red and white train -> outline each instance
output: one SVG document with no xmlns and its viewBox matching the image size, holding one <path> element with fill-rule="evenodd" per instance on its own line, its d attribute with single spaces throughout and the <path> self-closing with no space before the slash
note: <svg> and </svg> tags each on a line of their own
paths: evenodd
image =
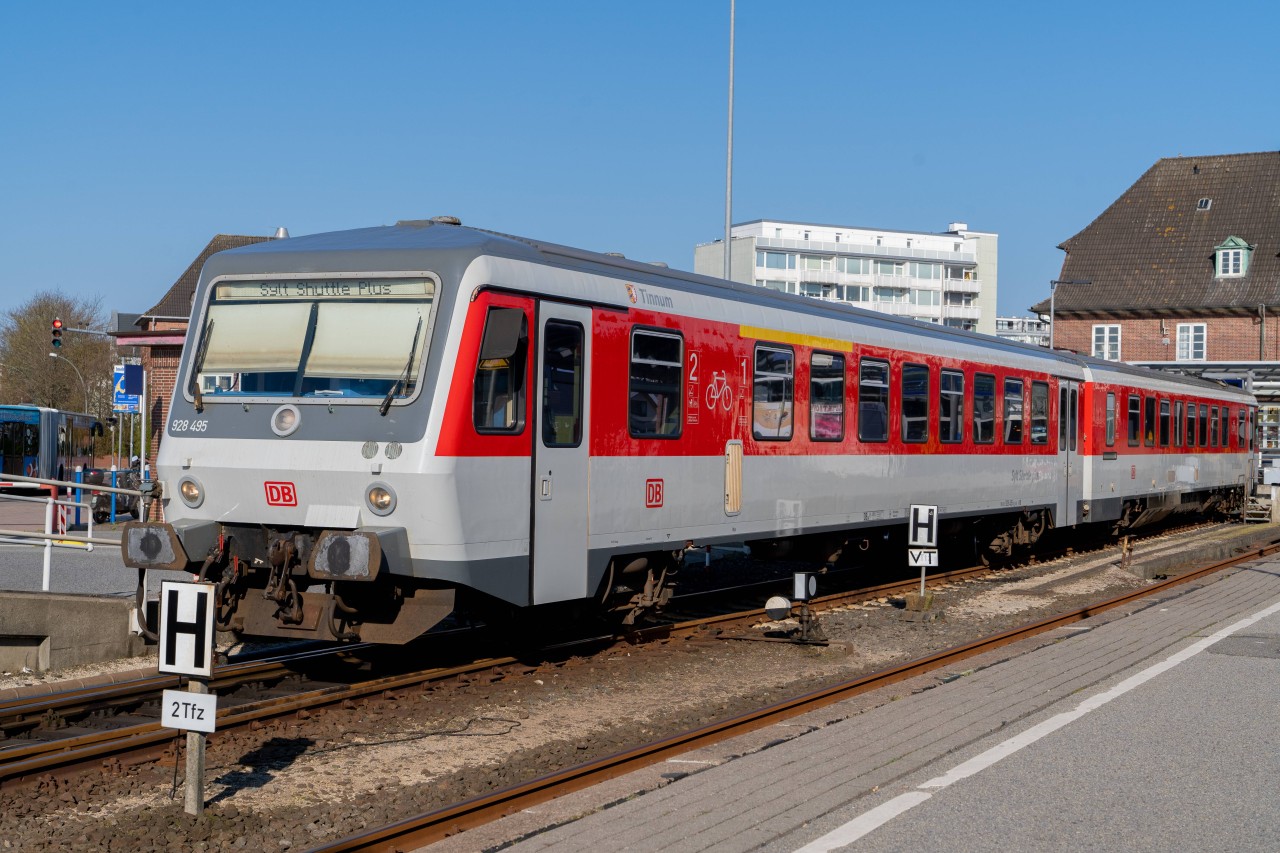
<svg viewBox="0 0 1280 853">
<path fill-rule="evenodd" d="M 219 624 L 246 634 L 405 642 L 442 620 L 463 599 L 518 608 L 591 601 L 633 614 L 665 600 L 669 571 L 687 544 L 750 542 L 757 549 L 833 559 L 844 545 L 903 528 L 909 504 L 936 504 L 950 541 L 976 543 L 979 555 L 1009 555 L 1047 530 L 1089 524 L 1133 527 L 1174 512 L 1236 507 L 1251 480 L 1255 400 L 1238 388 L 1056 352 L 565 247 L 468 228 L 446 218 L 262 243 L 214 255 L 204 268 L 157 466 L 165 521 L 131 524 L 125 532 L 125 562 L 141 569 L 189 569 L 219 584 Z"/>
</svg>

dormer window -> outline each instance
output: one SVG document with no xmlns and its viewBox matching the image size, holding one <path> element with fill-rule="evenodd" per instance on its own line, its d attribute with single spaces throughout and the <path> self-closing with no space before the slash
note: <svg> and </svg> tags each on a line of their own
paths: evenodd
<svg viewBox="0 0 1280 853">
<path fill-rule="evenodd" d="M 1234 277 L 1243 277 L 1247 273 L 1249 258 L 1252 248 L 1242 239 L 1232 236 L 1215 248 L 1215 277 L 1219 278 Z"/>
<path fill-rule="evenodd" d="M 1202 211 L 1208 211 L 1211 207 L 1212 199 L 1208 198 L 1200 198 L 1197 203 L 1197 210 Z"/>
</svg>

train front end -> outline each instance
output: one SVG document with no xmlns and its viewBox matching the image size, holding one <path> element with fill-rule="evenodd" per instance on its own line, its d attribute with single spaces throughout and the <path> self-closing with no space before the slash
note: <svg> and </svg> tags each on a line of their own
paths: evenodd
<svg viewBox="0 0 1280 853">
<path fill-rule="evenodd" d="M 126 525 L 122 550 L 126 564 L 141 570 L 184 569 L 217 586 L 217 627 L 251 636 L 405 643 L 441 622 L 455 607 L 452 585 L 416 576 L 405 511 L 432 478 L 428 430 L 441 362 L 448 360 L 447 327 L 454 296 L 445 286 L 467 262 L 466 251 L 410 251 L 403 227 L 286 240 L 212 256 L 194 298 L 191 323 L 156 463 L 164 516 Z"/>
</svg>

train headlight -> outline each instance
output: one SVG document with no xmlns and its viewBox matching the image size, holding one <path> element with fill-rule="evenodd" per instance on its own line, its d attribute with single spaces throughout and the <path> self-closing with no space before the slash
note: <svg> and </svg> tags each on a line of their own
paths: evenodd
<svg viewBox="0 0 1280 853">
<path fill-rule="evenodd" d="M 179 494 L 184 503 L 190 507 L 194 508 L 198 507 L 202 504 L 204 497 L 204 490 L 200 483 L 192 477 L 188 476 L 183 478 L 179 481 L 178 488 Z"/>
<path fill-rule="evenodd" d="M 371 511 L 380 516 L 385 516 L 394 511 L 397 502 L 395 494 L 391 487 L 383 483 L 374 483 L 368 489 L 365 496 L 367 505 Z"/>
<path fill-rule="evenodd" d="M 275 434 L 284 437 L 289 435 L 296 431 L 300 424 L 301 416 L 299 410 L 291 404 L 280 406 L 273 414 L 271 420 L 271 428 Z"/>
</svg>

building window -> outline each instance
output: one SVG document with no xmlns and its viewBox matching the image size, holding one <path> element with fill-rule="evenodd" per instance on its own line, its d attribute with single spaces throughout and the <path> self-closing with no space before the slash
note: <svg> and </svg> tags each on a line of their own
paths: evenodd
<svg viewBox="0 0 1280 853">
<path fill-rule="evenodd" d="M 912 304 L 923 306 L 936 306 L 940 304 L 940 291 L 917 289 L 910 290 Z"/>
<path fill-rule="evenodd" d="M 926 263 L 912 262 L 910 265 L 910 276 L 923 279 L 942 279 L 942 265 L 934 263 Z"/>
<path fill-rule="evenodd" d="M 1121 352 L 1121 326 L 1117 324 L 1093 325 L 1093 333 L 1092 356 L 1111 361 L 1119 361 Z"/>
<path fill-rule="evenodd" d="M 1206 211 L 1211 208 L 1212 200 L 1209 198 L 1200 198 L 1197 203 L 1197 210 Z"/>
<path fill-rule="evenodd" d="M 801 255 L 801 268 L 805 270 L 816 271 L 830 271 L 833 269 L 834 259 L 830 257 L 811 255 Z"/>
<path fill-rule="evenodd" d="M 1241 277 L 1247 273 L 1250 252 L 1252 248 L 1245 241 L 1238 237 L 1232 236 L 1215 248 L 1215 271 L 1217 277 Z"/>
<path fill-rule="evenodd" d="M 892 276 L 899 276 L 905 274 L 905 264 L 892 261 L 876 260 L 874 263 L 874 272 L 879 275 Z"/>
<path fill-rule="evenodd" d="M 1177 327 L 1177 338 L 1176 361 L 1205 361 L 1206 323 L 1179 323 Z"/>
<path fill-rule="evenodd" d="M 756 251 L 756 266 L 774 269 L 796 269 L 796 256 L 793 254 L 777 252 Z"/>
<path fill-rule="evenodd" d="M 863 258 L 849 258 L 847 257 L 838 259 L 838 269 L 843 272 L 849 274 L 869 274 L 871 271 L 871 263 L 869 259 Z"/>
</svg>

